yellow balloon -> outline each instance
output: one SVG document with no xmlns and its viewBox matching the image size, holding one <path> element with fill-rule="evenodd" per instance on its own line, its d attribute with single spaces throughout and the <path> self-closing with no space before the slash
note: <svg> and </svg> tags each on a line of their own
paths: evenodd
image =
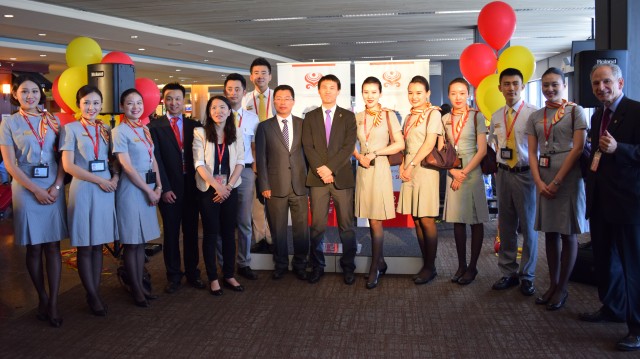
<svg viewBox="0 0 640 359">
<path fill-rule="evenodd" d="M 523 75 L 523 80 L 525 84 L 530 80 L 535 70 L 536 65 L 534 56 L 529 49 L 523 46 L 510 46 L 499 55 L 497 66 L 499 73 L 508 68 L 514 68 L 520 70 Z"/>
<path fill-rule="evenodd" d="M 66 62 L 69 67 L 80 66 L 85 66 L 89 64 L 100 63 L 102 58 L 102 51 L 98 43 L 93 39 L 86 37 L 77 37 L 68 44 L 66 51 Z"/>
<path fill-rule="evenodd" d="M 499 84 L 499 74 L 492 74 L 483 79 L 476 90 L 476 102 L 480 110 L 487 120 L 491 119 L 492 114 L 502 107 L 506 104 L 505 98 L 498 88 Z"/>
<path fill-rule="evenodd" d="M 87 84 L 88 80 L 87 70 L 86 66 L 76 66 L 74 67 L 70 67 L 61 74 L 58 83 L 58 91 L 66 105 L 70 107 L 74 112 L 78 112 L 79 108 L 76 104 L 76 94 L 79 88 Z"/>
</svg>

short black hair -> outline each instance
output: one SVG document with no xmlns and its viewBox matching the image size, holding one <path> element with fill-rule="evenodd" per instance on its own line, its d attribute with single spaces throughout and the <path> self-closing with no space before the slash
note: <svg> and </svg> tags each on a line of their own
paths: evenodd
<svg viewBox="0 0 640 359">
<path fill-rule="evenodd" d="M 254 67 L 257 66 L 266 66 L 268 69 L 270 75 L 272 70 L 270 64 L 266 59 L 262 57 L 257 57 L 259 58 L 254 59 L 251 64 L 250 67 L 250 72 L 252 72 Z"/>
<path fill-rule="evenodd" d="M 424 84 L 422 85 L 425 87 L 425 91 L 430 91 L 430 88 L 428 80 L 423 76 L 419 75 L 415 75 L 411 80 L 409 84 L 416 83 Z"/>
<path fill-rule="evenodd" d="M 161 94 L 162 92 L 162 98 L 164 98 L 165 94 L 166 91 L 175 90 L 179 90 L 182 92 L 183 98 L 184 98 L 186 94 L 186 90 L 184 86 L 177 82 L 172 82 L 174 83 L 169 83 L 165 85 L 162 89 Z"/>
<path fill-rule="evenodd" d="M 10 103 L 15 106 L 20 106 L 19 101 L 13 97 L 13 93 L 17 94 L 17 91 L 21 84 L 25 82 L 30 81 L 34 83 L 39 87 L 40 91 L 40 100 L 38 104 L 42 105 L 46 103 L 46 95 L 44 92 L 42 85 L 34 75 L 25 74 L 19 76 L 13 80 L 12 91 L 12 95 L 10 99 Z"/>
<path fill-rule="evenodd" d="M 274 98 L 276 96 L 277 92 L 282 91 L 290 91 L 291 95 L 292 98 L 295 99 L 295 95 L 294 90 L 291 86 L 285 84 L 281 85 L 278 85 L 273 91 Z"/>
<path fill-rule="evenodd" d="M 133 93 L 139 94 L 138 95 L 142 98 L 143 98 L 142 94 L 136 89 L 135 88 L 131 88 L 126 90 L 121 94 L 120 99 L 120 105 L 124 105 L 124 102 L 127 96 Z"/>
<path fill-rule="evenodd" d="M 382 93 L 382 85 L 379 79 L 375 77 L 371 76 L 369 76 L 364 80 L 362 84 L 361 89 L 363 88 L 365 84 L 377 84 L 379 88 L 380 93 Z"/>
<path fill-rule="evenodd" d="M 338 90 L 342 89 L 341 88 L 341 84 L 340 81 L 337 76 L 336 76 L 332 74 L 327 74 L 329 75 L 322 76 L 318 82 L 317 87 L 318 85 L 318 90 L 323 82 L 326 81 L 332 81 L 338 84 Z"/>
<path fill-rule="evenodd" d="M 230 73 L 226 78 L 223 85 L 223 88 L 226 88 L 227 83 L 230 81 L 240 81 L 242 85 L 243 89 L 246 89 L 246 79 L 241 75 L 237 73 Z"/>
<path fill-rule="evenodd" d="M 79 106 L 80 100 L 86 96 L 92 93 L 94 93 L 98 94 L 102 102 L 103 96 L 101 92 L 96 86 L 90 85 L 84 85 L 77 91 L 76 96 L 76 105 Z"/>
<path fill-rule="evenodd" d="M 499 82 L 500 84 L 504 76 L 519 76 L 522 82 L 524 82 L 524 80 L 522 72 L 520 70 L 513 68 L 507 68 L 501 72 L 499 76 Z"/>
</svg>

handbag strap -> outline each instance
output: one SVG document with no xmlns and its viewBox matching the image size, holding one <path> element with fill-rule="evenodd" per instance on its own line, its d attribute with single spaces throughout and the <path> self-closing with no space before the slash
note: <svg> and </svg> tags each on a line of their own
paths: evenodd
<svg viewBox="0 0 640 359">
<path fill-rule="evenodd" d="M 387 124 L 388 128 L 389 138 L 389 142 L 390 144 L 394 144 L 395 142 L 393 135 L 392 127 L 390 123 L 389 113 L 390 112 L 385 110 Z"/>
<path fill-rule="evenodd" d="M 443 130 L 443 135 L 445 143 L 445 145 L 450 142 L 448 138 L 447 132 L 443 121 L 441 116 L 441 122 Z M 427 118 L 426 125 L 428 127 L 429 120 L 432 113 L 435 109 L 431 109 L 429 113 Z"/>
</svg>

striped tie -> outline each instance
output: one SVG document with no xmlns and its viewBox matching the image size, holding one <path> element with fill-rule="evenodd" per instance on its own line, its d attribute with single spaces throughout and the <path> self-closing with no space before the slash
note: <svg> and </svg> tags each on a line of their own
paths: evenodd
<svg viewBox="0 0 640 359">
<path fill-rule="evenodd" d="M 286 119 L 284 119 L 282 120 L 283 124 L 282 132 L 285 143 L 287 147 L 288 150 L 289 148 L 289 133 Z"/>
</svg>

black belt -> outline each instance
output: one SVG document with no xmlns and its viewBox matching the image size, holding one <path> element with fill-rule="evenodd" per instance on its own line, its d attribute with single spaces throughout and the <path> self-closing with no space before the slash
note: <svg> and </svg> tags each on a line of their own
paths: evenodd
<svg viewBox="0 0 640 359">
<path fill-rule="evenodd" d="M 514 167 L 512 168 L 504 164 L 500 163 L 498 163 L 498 167 L 503 170 L 513 173 L 520 173 L 525 172 L 530 170 L 530 167 L 528 166 L 524 166 Z"/>
<path fill-rule="evenodd" d="M 247 163 L 243 166 L 246 168 L 252 168 L 253 163 Z"/>
</svg>

